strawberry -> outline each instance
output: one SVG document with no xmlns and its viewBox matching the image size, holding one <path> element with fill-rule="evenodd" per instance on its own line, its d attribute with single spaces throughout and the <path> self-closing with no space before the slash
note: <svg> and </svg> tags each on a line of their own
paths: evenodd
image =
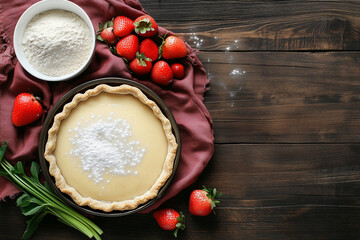
<svg viewBox="0 0 360 240">
<path fill-rule="evenodd" d="M 213 210 L 213 209 L 219 201 L 215 199 L 219 197 L 223 194 L 216 192 L 216 188 L 212 189 L 208 189 L 204 187 L 204 189 L 202 190 L 195 190 L 191 193 L 189 203 L 189 211 L 192 215 L 201 216 L 206 216 L 210 214 Z"/>
<path fill-rule="evenodd" d="M 158 84 L 163 85 L 168 85 L 172 82 L 173 78 L 173 73 L 168 63 L 162 60 L 155 63 L 151 72 L 151 77 L 152 81 Z"/>
<path fill-rule="evenodd" d="M 147 38 L 141 42 L 140 47 L 140 53 L 144 53 L 146 57 L 150 58 L 153 61 L 157 60 L 159 53 L 159 49 L 157 45 L 156 45 L 154 41 L 149 38 Z"/>
<path fill-rule="evenodd" d="M 115 18 L 113 27 L 115 36 L 120 37 L 124 37 L 130 34 L 134 29 L 134 25 L 132 20 L 124 16 L 119 16 Z"/>
<path fill-rule="evenodd" d="M 187 56 L 187 49 L 185 44 L 183 40 L 180 38 L 176 36 L 170 36 L 165 39 L 160 47 L 160 56 L 161 54 L 164 59 L 169 59 L 182 58 Z"/>
<path fill-rule="evenodd" d="M 26 93 L 20 93 L 15 99 L 13 107 L 12 117 L 12 121 L 14 125 L 18 127 L 26 125 L 31 123 L 37 120 L 42 116 L 43 110 L 42 106 L 39 101 L 39 99 L 34 97 L 32 94 Z"/>
<path fill-rule="evenodd" d="M 160 227 L 165 230 L 174 230 L 175 228 L 174 235 L 176 238 L 179 229 L 184 230 L 185 228 L 185 216 L 180 212 L 179 214 L 176 210 L 167 208 L 168 209 L 162 209 L 158 210 L 153 213 L 153 216 L 157 222 Z"/>
<path fill-rule="evenodd" d="M 158 32 L 158 26 L 154 19 L 150 16 L 148 15 L 144 15 L 139 17 L 134 21 L 135 31 L 139 36 L 146 37 L 151 37 L 157 34 Z"/>
<path fill-rule="evenodd" d="M 112 27 L 108 27 L 110 28 L 107 28 L 103 30 L 102 31 L 100 35 L 104 41 L 105 42 L 109 44 L 110 45 L 114 45 L 116 42 L 116 37 L 113 32 L 113 28 Z"/>
<path fill-rule="evenodd" d="M 99 29 L 97 32 L 97 39 L 110 45 L 114 45 L 116 42 L 116 37 L 113 31 L 113 21 L 107 21 L 103 26 L 100 22 L 99 25 Z"/>
<path fill-rule="evenodd" d="M 145 57 L 144 53 L 139 54 L 139 52 L 136 53 L 136 58 L 130 62 L 129 67 L 132 72 L 136 75 L 144 75 L 148 74 L 151 70 L 152 66 L 151 59 Z"/>
<path fill-rule="evenodd" d="M 175 63 L 171 65 L 171 68 L 173 72 L 174 78 L 181 79 L 184 77 L 184 66 L 182 64 L 178 63 Z"/>
<path fill-rule="evenodd" d="M 129 61 L 132 61 L 136 56 L 136 52 L 138 52 L 139 48 L 139 41 L 137 36 L 133 34 L 131 34 L 125 37 L 120 40 L 119 41 L 116 46 L 116 51 L 119 56 L 123 57 Z"/>
</svg>

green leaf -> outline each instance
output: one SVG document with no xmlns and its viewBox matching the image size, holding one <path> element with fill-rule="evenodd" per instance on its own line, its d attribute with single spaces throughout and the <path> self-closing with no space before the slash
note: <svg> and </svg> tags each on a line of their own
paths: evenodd
<svg viewBox="0 0 360 240">
<path fill-rule="evenodd" d="M 34 178 L 38 181 L 39 181 L 39 177 L 40 169 L 39 165 L 35 162 L 33 161 L 31 165 L 30 171 L 33 178 Z"/>
<path fill-rule="evenodd" d="M 0 162 L 2 160 L 4 155 L 6 151 L 7 146 L 7 142 L 5 141 L 2 142 L 4 143 L 0 148 Z"/>
<path fill-rule="evenodd" d="M 44 187 L 49 191 L 52 192 L 52 190 L 48 182 L 45 181 L 44 183 Z"/>
<path fill-rule="evenodd" d="M 17 206 L 23 208 L 21 207 L 26 207 L 30 205 L 30 199 L 31 197 L 27 194 L 25 193 L 19 197 L 16 202 Z"/>
<path fill-rule="evenodd" d="M 100 228 L 91 221 L 68 206 L 58 198 L 56 196 L 51 190 L 47 183 L 41 185 L 38 180 L 40 171 L 38 164 L 32 163 L 30 170 L 32 176 L 27 176 L 24 171 L 24 166 L 20 161 L 14 166 L 4 159 L 3 158 L 7 143 L 4 141 L 4 145 L 0 147 L 0 156 L 2 160 L 0 162 L 0 173 L 17 186 L 21 190 L 25 193 L 18 198 L 16 202 L 25 216 L 29 216 L 27 223 L 27 228 L 23 235 L 23 239 L 30 239 L 38 227 L 41 221 L 46 214 L 50 213 L 71 224 L 71 226 L 77 229 L 91 238 L 94 237 L 98 240 L 100 240 L 100 236 L 103 232 Z"/>
<path fill-rule="evenodd" d="M 126 65 L 129 65 L 129 62 L 126 58 L 122 57 Z"/>
<path fill-rule="evenodd" d="M 29 201 L 32 203 L 34 203 L 38 205 L 45 206 L 48 204 L 45 204 L 41 201 L 35 197 L 32 197 L 32 199 L 31 197 Z"/>
<path fill-rule="evenodd" d="M 177 218 L 178 223 L 176 224 L 176 228 L 174 232 L 174 236 L 177 237 L 177 236 L 179 229 L 184 230 L 185 228 L 185 217 L 182 212 L 178 213 L 181 215 L 178 217 Z"/>
<path fill-rule="evenodd" d="M 11 167 L 10 169 L 12 173 L 21 175 L 26 173 L 24 173 L 24 168 L 22 162 L 20 161 L 18 161 L 16 165 Z"/>
<path fill-rule="evenodd" d="M 102 41 L 103 43 L 104 39 L 99 35 L 97 35 L 97 40 Z"/>
<path fill-rule="evenodd" d="M 41 206 L 37 206 L 30 209 L 24 208 L 22 209 L 27 210 L 23 212 L 23 215 L 28 216 L 36 214 L 40 212 L 45 206 L 46 205 L 39 205 Z"/>
<path fill-rule="evenodd" d="M 16 165 L 17 170 L 22 174 L 25 174 L 23 165 L 21 161 L 18 161 Z"/>
<path fill-rule="evenodd" d="M 27 226 L 26 230 L 23 235 L 22 238 L 24 240 L 29 240 L 33 235 L 37 229 L 40 223 L 43 218 L 47 213 L 47 211 L 46 211 L 39 213 L 30 218 L 27 222 Z"/>
<path fill-rule="evenodd" d="M 160 36 L 159 34 L 159 38 L 162 39 L 162 42 L 159 47 L 159 55 L 158 59 L 161 59 L 163 50 L 163 45 L 165 44 L 165 40 L 167 35 L 167 33 L 165 33 L 164 36 Z"/>
<path fill-rule="evenodd" d="M 111 53 L 117 56 L 118 56 L 116 49 L 114 46 L 111 46 L 110 49 Z"/>
<path fill-rule="evenodd" d="M 179 228 L 176 228 L 174 232 L 174 235 L 176 239 L 177 237 L 177 236 Z"/>
</svg>

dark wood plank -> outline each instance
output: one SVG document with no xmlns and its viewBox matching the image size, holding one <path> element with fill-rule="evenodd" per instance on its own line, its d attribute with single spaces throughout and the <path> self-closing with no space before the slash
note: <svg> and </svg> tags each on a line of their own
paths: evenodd
<svg viewBox="0 0 360 240">
<path fill-rule="evenodd" d="M 360 151 L 360 144 L 349 145 L 345 144 L 221 144 L 217 146 L 213 159 L 196 183 L 166 203 L 161 207 L 171 207 L 183 212 L 187 219 L 187 230 L 179 234 L 179 239 L 252 239 L 256 240 L 275 239 L 281 240 L 292 239 L 304 239 L 351 240 L 360 238 L 358 218 L 360 211 L 358 200 L 360 196 L 360 165 L 358 158 Z M 151 215 L 135 214 L 137 215 L 120 218 L 95 218 L 94 220 L 105 232 L 102 239 L 114 239 L 114 236 L 126 236 L 126 239 L 158 239 L 171 239 L 171 233 L 163 231 L 157 226 Z M 217 214 L 202 218 L 190 216 L 188 212 L 188 198 L 191 191 L 203 185 L 216 188 L 224 193 L 220 204 L 217 209 Z M 25 227 L 25 220 L 13 200 L 0 203 L 0 217 L 6 221 L 0 221 L 0 239 L 19 239 Z M 55 218 L 49 216 L 41 225 L 39 230 L 33 239 L 86 239 L 81 234 L 62 224 L 58 224 Z"/>
<path fill-rule="evenodd" d="M 343 1 L 339 0 L 327 1 L 298 0 L 294 1 L 236 1 L 232 0 L 222 1 L 203 1 L 193 0 L 187 1 L 169 0 L 165 1 L 141 0 L 143 7 L 163 26 L 177 33 L 184 33 L 185 37 L 192 46 L 205 50 L 217 50 L 224 51 L 227 47 L 234 51 L 253 50 L 360 50 L 360 1 Z"/>
<path fill-rule="evenodd" d="M 212 52 L 199 54 L 209 75 L 211 89 L 205 94 L 205 103 L 214 121 L 216 143 L 282 142 L 360 142 L 360 110 L 359 106 L 360 98 L 360 69 L 359 64 L 360 52 L 318 52 L 312 53 L 264 52 L 216 53 Z"/>
<path fill-rule="evenodd" d="M 198 181 L 198 184 L 206 183 L 211 186 L 222 186 L 218 189 L 225 192 L 225 196 L 232 200 L 225 205 L 233 207 L 241 207 L 281 205 L 287 205 L 287 201 L 298 204 L 321 204 L 320 199 L 325 203 L 334 204 L 336 200 L 343 203 L 356 205 L 358 200 L 352 197 L 360 197 L 360 164 L 358 160 L 360 149 L 360 144 L 221 144 L 216 146 L 214 155 L 207 168 Z"/>
<path fill-rule="evenodd" d="M 219 208 L 216 215 L 211 215 L 205 218 L 194 217 L 185 212 L 187 224 L 186 230 L 179 233 L 178 239 L 195 239 L 193 240 L 214 239 L 224 240 L 233 239 L 266 240 L 270 239 L 285 240 L 322 239 L 331 240 L 350 240 L 359 239 L 360 235 L 358 220 L 360 209 L 355 207 L 337 206 L 288 206 L 290 207 L 258 208 Z M 150 215 L 138 215 L 134 216 L 114 219 L 95 219 L 105 232 L 102 237 L 103 240 L 116 239 L 136 240 L 143 239 L 175 239 L 171 233 L 160 229 L 156 224 Z M 50 240 L 70 239 L 77 240 L 83 240 L 87 238 L 76 231 L 62 224 L 60 224 L 52 217 L 46 217 L 44 222 L 40 226 L 38 230 L 32 239 L 37 240 L 43 239 Z M 2 232 L 0 233 L 1 239 L 14 240 L 20 239 L 24 228 L 24 218 L 20 215 L 16 215 L 18 221 L 11 221 L 7 220 L 0 223 Z M 16 210 L 16 205 L 12 202 L 6 205 L 6 211 L 0 215 L 6 219 L 15 213 L 10 212 Z M 9 232 L 9 224 L 15 224 L 12 228 L 14 232 Z"/>
</svg>

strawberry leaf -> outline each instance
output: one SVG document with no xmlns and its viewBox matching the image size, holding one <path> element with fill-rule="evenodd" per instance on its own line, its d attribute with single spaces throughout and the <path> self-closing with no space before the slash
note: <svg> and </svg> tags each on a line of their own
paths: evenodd
<svg viewBox="0 0 360 240">
<path fill-rule="evenodd" d="M 140 34 L 144 34 L 148 31 L 152 31 L 156 30 L 152 27 L 152 23 L 149 18 L 145 18 L 137 22 L 134 22 L 135 27 L 135 31 L 137 34 L 142 33 Z"/>
<path fill-rule="evenodd" d="M 112 46 L 110 48 L 111 53 L 112 53 L 117 56 L 118 56 L 116 49 L 116 47 Z"/>
<path fill-rule="evenodd" d="M 114 17 L 112 20 L 108 22 L 108 27 L 113 27 L 114 26 L 113 19 L 114 21 Z"/>
<path fill-rule="evenodd" d="M 179 229 L 182 230 L 186 229 L 185 228 L 185 217 L 182 212 L 178 213 L 181 215 L 178 217 L 177 218 L 178 223 L 176 224 L 176 228 L 174 232 L 174 236 L 177 237 L 177 236 Z"/>
<path fill-rule="evenodd" d="M 148 61 L 152 61 L 152 59 L 146 57 L 144 53 L 141 53 L 141 55 L 138 51 L 136 54 L 136 57 L 138 61 L 139 66 L 145 66 L 146 68 L 147 64 L 146 62 Z"/>
<path fill-rule="evenodd" d="M 162 39 L 162 42 L 159 47 L 159 54 L 158 59 L 161 59 L 163 50 L 163 45 L 165 44 L 165 40 L 167 35 L 167 33 L 165 33 L 164 36 L 160 36 L 159 34 L 159 38 Z"/>
<path fill-rule="evenodd" d="M 104 42 L 104 39 L 99 35 L 97 35 L 97 40 L 102 41 L 100 42 Z"/>
<path fill-rule="evenodd" d="M 216 188 L 207 188 L 204 186 L 203 185 L 203 190 L 207 193 L 207 197 L 211 200 L 211 207 L 213 210 L 216 206 L 216 204 L 220 203 L 220 201 L 216 199 L 222 196 L 222 193 L 217 193 L 217 192 Z M 215 215 L 215 212 L 214 213 Z"/>
</svg>

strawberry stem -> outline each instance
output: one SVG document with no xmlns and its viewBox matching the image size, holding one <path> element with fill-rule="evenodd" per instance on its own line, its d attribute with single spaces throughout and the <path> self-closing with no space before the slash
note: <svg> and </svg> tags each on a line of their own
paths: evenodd
<svg viewBox="0 0 360 240">
<path fill-rule="evenodd" d="M 182 212 L 178 213 L 180 214 L 180 217 L 177 217 L 178 224 L 177 222 L 176 227 L 176 228 L 174 232 L 174 236 L 177 237 L 177 236 L 179 229 L 182 230 L 186 229 L 185 228 L 185 217 Z"/>
<path fill-rule="evenodd" d="M 145 18 L 139 21 L 134 23 L 135 27 L 135 31 L 137 34 L 142 33 L 140 34 L 144 34 L 148 31 L 152 31 L 156 30 L 152 27 L 152 23 L 149 18 Z"/>
<path fill-rule="evenodd" d="M 222 196 L 222 193 L 218 193 L 216 189 L 217 188 L 207 188 L 204 186 L 203 185 L 203 190 L 207 193 L 207 197 L 211 200 L 211 207 L 212 209 L 216 207 L 216 204 L 220 203 L 220 201 L 216 199 Z M 215 212 L 214 213 L 215 215 Z"/>
<path fill-rule="evenodd" d="M 160 44 L 159 49 L 158 59 L 161 59 L 163 50 L 163 45 L 165 44 L 165 40 L 167 35 L 167 31 L 164 35 L 165 36 L 159 36 L 161 35 L 157 36 L 161 39 L 162 39 L 162 43 Z"/>
<path fill-rule="evenodd" d="M 42 99 L 40 97 L 36 96 L 35 95 L 35 99 L 40 103 L 42 103 Z"/>
<path fill-rule="evenodd" d="M 136 54 L 136 59 L 137 57 L 139 66 L 147 66 L 146 61 L 152 61 L 152 59 L 146 57 L 144 53 L 141 53 L 141 55 L 138 51 Z"/>
</svg>

